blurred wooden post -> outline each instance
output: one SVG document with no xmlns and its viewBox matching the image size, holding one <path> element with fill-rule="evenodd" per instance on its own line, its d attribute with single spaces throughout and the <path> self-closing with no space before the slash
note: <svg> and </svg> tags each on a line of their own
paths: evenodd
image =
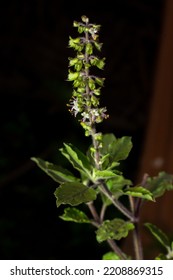
<svg viewBox="0 0 173 280">
<path fill-rule="evenodd" d="M 147 173 L 152 176 L 157 175 L 159 171 L 165 171 L 173 174 L 173 0 L 167 0 L 165 3 L 165 7 L 162 28 L 160 39 L 160 46 L 158 54 L 153 87 L 153 93 L 150 108 L 150 114 L 148 118 L 148 125 L 146 131 L 146 136 L 141 157 L 137 181 L 141 181 L 143 174 Z M 161 227 L 165 231 L 173 234 L 173 191 L 168 191 L 162 198 L 158 198 L 156 203 L 147 202 L 142 211 L 142 221 L 150 221 Z"/>
</svg>

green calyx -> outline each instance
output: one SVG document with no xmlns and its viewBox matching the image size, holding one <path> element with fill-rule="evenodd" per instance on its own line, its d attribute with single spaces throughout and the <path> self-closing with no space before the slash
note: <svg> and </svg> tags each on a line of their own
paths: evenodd
<svg viewBox="0 0 173 280">
<path fill-rule="evenodd" d="M 100 25 L 93 24 L 89 22 L 89 18 L 82 16 L 82 22 L 74 21 L 73 26 L 77 28 L 80 36 L 76 38 L 69 38 L 69 47 L 74 49 L 76 53 L 76 57 L 73 58 L 69 57 L 69 66 L 68 81 L 73 82 L 73 90 L 72 97 L 68 105 L 70 111 L 75 117 L 80 115 L 79 120 L 81 125 L 85 131 L 85 136 L 94 136 L 95 132 L 94 125 L 102 122 L 102 121 L 108 117 L 106 113 L 107 110 L 104 106 L 103 108 L 99 107 L 100 103 L 99 101 L 99 97 L 101 93 L 101 89 L 104 85 L 104 78 L 98 77 L 94 75 L 91 75 L 91 68 L 97 68 L 103 70 L 105 63 L 105 58 L 99 58 L 96 54 L 95 56 L 95 51 L 101 51 L 102 44 L 99 41 L 99 37 L 98 33 L 100 29 Z"/>
</svg>

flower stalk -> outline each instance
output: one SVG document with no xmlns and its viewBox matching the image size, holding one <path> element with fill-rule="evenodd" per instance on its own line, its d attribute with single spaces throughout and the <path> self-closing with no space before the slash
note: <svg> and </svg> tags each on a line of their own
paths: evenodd
<svg viewBox="0 0 173 280">
<path fill-rule="evenodd" d="M 93 145 L 91 149 L 96 168 L 101 169 L 100 153 L 100 149 L 102 145 L 102 134 L 96 132 L 96 123 L 100 123 L 109 116 L 106 113 L 106 108 L 99 108 L 99 97 L 101 93 L 101 89 L 104 83 L 104 79 L 91 74 L 90 68 L 94 66 L 100 69 L 103 69 L 105 64 L 105 58 L 100 59 L 93 54 L 94 48 L 100 52 L 102 44 L 98 40 L 98 32 L 100 28 L 100 25 L 91 24 L 86 16 L 82 16 L 82 22 L 74 22 L 74 27 L 77 27 L 79 33 L 84 33 L 84 36 L 73 39 L 70 36 L 69 46 L 76 50 L 77 54 L 76 58 L 69 58 L 69 67 L 74 67 L 75 72 L 69 71 L 68 80 L 73 82 L 73 88 L 72 98 L 69 103 L 70 111 L 75 117 L 80 113 L 80 118 L 79 120 L 81 125 L 85 131 L 85 136 L 91 136 Z"/>
</svg>

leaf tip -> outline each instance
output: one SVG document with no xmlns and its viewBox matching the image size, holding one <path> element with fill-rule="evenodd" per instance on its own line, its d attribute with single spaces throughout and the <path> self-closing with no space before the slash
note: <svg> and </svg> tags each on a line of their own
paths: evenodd
<svg viewBox="0 0 173 280">
<path fill-rule="evenodd" d="M 37 162 L 37 158 L 33 157 L 31 157 L 30 160 L 36 162 Z"/>
</svg>

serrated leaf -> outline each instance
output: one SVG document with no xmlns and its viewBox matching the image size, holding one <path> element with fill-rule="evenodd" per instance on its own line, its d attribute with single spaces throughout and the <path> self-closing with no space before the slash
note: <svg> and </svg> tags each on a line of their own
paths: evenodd
<svg viewBox="0 0 173 280">
<path fill-rule="evenodd" d="M 90 223 L 90 221 L 86 214 L 82 211 L 74 207 L 73 208 L 69 207 L 67 208 L 65 208 L 64 211 L 63 215 L 59 216 L 59 217 L 65 221 L 70 221 L 78 223 Z"/>
<path fill-rule="evenodd" d="M 96 232 L 96 238 L 99 243 L 100 243 L 108 239 L 112 239 L 119 240 L 122 238 L 127 237 L 129 231 L 134 229 L 134 227 L 133 223 L 125 221 L 121 219 L 117 218 L 116 218 L 112 220 L 105 220 Z"/>
<path fill-rule="evenodd" d="M 101 152 L 103 156 L 109 154 L 109 163 L 107 160 L 107 165 L 108 163 L 110 167 L 111 165 L 111 164 L 115 162 L 115 163 L 121 160 L 125 160 L 128 156 L 132 148 L 132 144 L 131 137 L 127 136 L 125 136 L 121 138 L 117 138 L 113 135 L 115 134 L 109 133 L 111 134 L 105 134 L 103 135 L 102 146 Z"/>
<path fill-rule="evenodd" d="M 125 195 L 129 195 L 134 197 L 138 197 L 144 199 L 152 201 L 154 201 L 153 198 L 153 196 L 151 192 L 145 188 L 141 186 L 136 186 L 138 187 L 133 187 L 125 189 L 124 192 Z"/>
<path fill-rule="evenodd" d="M 166 191 L 173 190 L 173 176 L 172 174 L 168 174 L 165 172 L 161 172 L 157 175 L 159 176 L 149 177 L 147 180 L 147 185 L 146 185 L 148 189 L 152 192 L 154 198 L 156 198 L 162 196 Z"/>
<path fill-rule="evenodd" d="M 128 186 L 132 185 L 132 184 L 131 180 L 127 179 L 126 179 L 121 175 L 115 175 L 115 177 L 107 180 L 106 184 L 108 188 L 113 195 L 115 199 L 117 199 L 124 194 L 122 189 L 126 186 Z M 103 203 L 107 205 L 108 206 L 112 204 L 111 200 L 103 194 L 101 194 L 102 199 Z"/>
<path fill-rule="evenodd" d="M 110 150 L 111 150 L 111 146 L 114 141 L 116 141 L 116 138 L 114 134 L 112 133 L 106 133 L 108 134 L 103 134 L 102 137 L 103 145 L 101 150 L 103 155 L 109 154 Z"/>
<path fill-rule="evenodd" d="M 111 146 L 111 150 L 112 154 L 111 153 L 112 159 L 112 161 L 116 161 L 115 162 L 126 159 L 128 157 L 129 153 L 131 150 L 132 146 L 131 137 L 127 136 L 124 136 L 124 137 L 116 139 L 117 140 L 113 142 Z"/>
<path fill-rule="evenodd" d="M 93 169 L 93 177 L 95 180 L 104 179 L 106 180 L 107 179 L 113 178 L 117 176 L 115 173 L 109 170 L 101 170 Z"/>
<path fill-rule="evenodd" d="M 55 181 L 61 184 L 61 183 L 66 182 L 75 182 L 79 180 L 69 171 L 68 170 L 44 160 L 40 158 L 32 157 L 31 160 L 35 162 L 38 166 L 41 169 L 49 176 Z"/>
<path fill-rule="evenodd" d="M 120 260 L 121 259 L 116 253 L 112 252 L 108 252 L 106 253 L 102 256 L 102 260 Z"/>
<path fill-rule="evenodd" d="M 74 206 L 78 205 L 82 203 L 86 203 L 90 201 L 92 201 L 96 199 L 97 193 L 94 189 L 88 187 L 81 183 L 77 182 L 75 183 L 65 183 L 61 185 L 55 190 L 54 194 L 57 200 L 56 201 L 57 207 L 58 207 L 62 204 L 68 204 L 72 206 Z"/>
<path fill-rule="evenodd" d="M 115 174 L 114 178 L 110 179 L 107 181 L 107 185 L 109 189 L 112 193 L 114 196 L 115 194 L 118 190 L 121 190 L 124 186 L 128 186 L 132 185 L 132 181 L 128 179 L 124 178 L 124 176 L 123 175 L 119 175 Z"/>
<path fill-rule="evenodd" d="M 71 144 L 68 144 L 64 143 L 64 147 L 60 149 L 61 153 L 68 159 L 75 169 L 76 169 L 81 172 L 86 176 L 89 178 L 91 177 L 91 168 L 90 163 L 88 159 L 79 149 L 75 147 Z"/>
<path fill-rule="evenodd" d="M 152 234 L 162 245 L 163 246 L 168 250 L 168 249 L 170 246 L 171 245 L 169 239 L 165 233 L 155 225 L 154 225 L 150 223 L 145 223 L 144 225 L 147 227 Z"/>
</svg>

